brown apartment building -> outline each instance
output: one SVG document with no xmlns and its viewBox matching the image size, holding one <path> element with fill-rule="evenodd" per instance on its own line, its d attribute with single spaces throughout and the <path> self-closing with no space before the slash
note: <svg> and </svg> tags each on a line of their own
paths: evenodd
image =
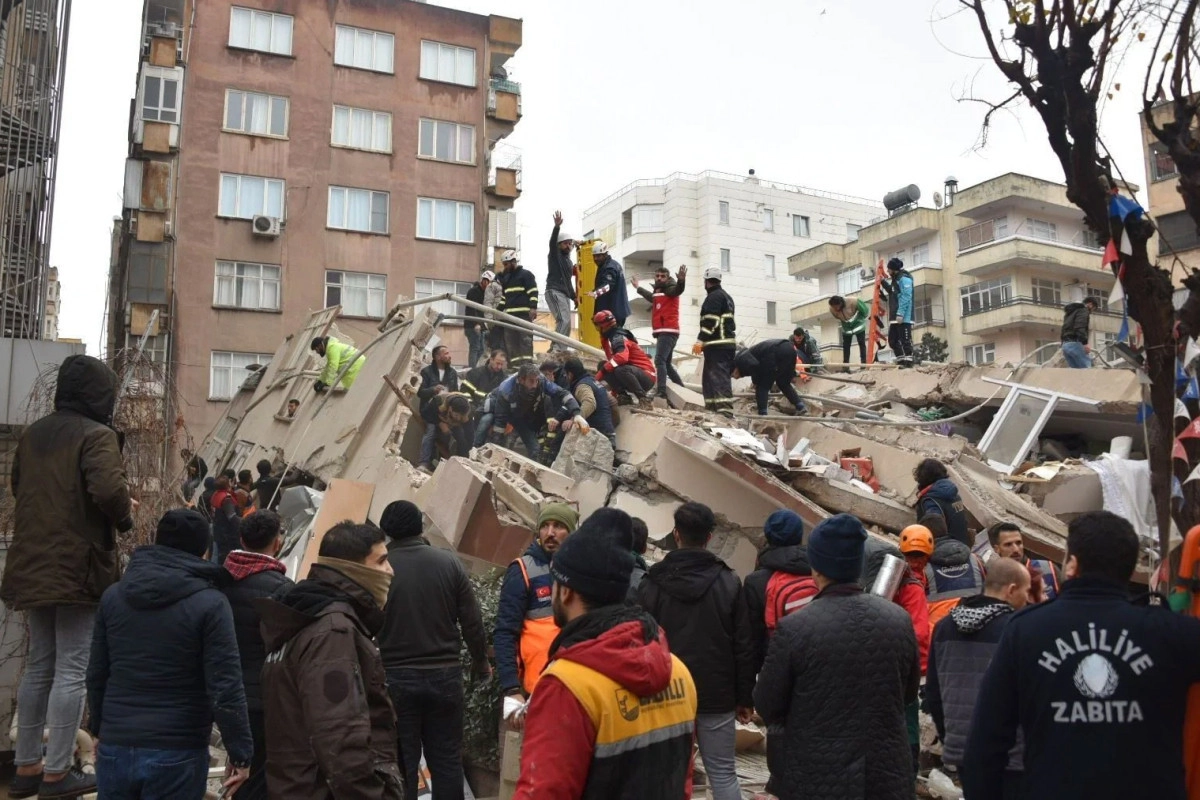
<svg viewBox="0 0 1200 800">
<path fill-rule="evenodd" d="M 265 363 L 286 334 L 300 328 L 311 311 L 341 305 L 336 328 L 361 346 L 371 340 L 381 316 L 397 298 L 465 291 L 515 227 L 510 210 L 520 191 L 520 159 L 501 143 L 520 118 L 520 85 L 508 80 L 504 65 L 521 45 L 521 21 L 473 14 L 408 0 L 147 0 L 136 97 L 132 108 L 124 203 L 110 281 L 109 352 L 132 347 L 147 333 L 145 352 L 167 368 L 175 392 L 164 391 L 164 420 L 182 419 L 188 436 L 201 441 L 255 363 Z M 465 356 L 465 346 L 453 330 L 446 339 Z"/>
<path fill-rule="evenodd" d="M 1179 174 L 1174 161 L 1146 124 L 1144 117 L 1139 114 L 1141 126 L 1148 181 L 1149 212 L 1154 219 L 1157 230 L 1157 251 L 1151 243 L 1151 256 L 1157 255 L 1159 266 L 1171 270 L 1177 286 L 1192 269 L 1200 269 L 1200 235 L 1195 224 L 1186 209 L 1179 191 Z M 1174 109 L 1168 101 L 1155 106 L 1152 111 L 1158 124 L 1171 121 Z"/>
</svg>

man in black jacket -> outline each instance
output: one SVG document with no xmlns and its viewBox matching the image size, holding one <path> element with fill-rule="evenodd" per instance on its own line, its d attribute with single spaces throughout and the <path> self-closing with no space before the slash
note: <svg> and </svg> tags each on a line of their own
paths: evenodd
<svg viewBox="0 0 1200 800">
<path fill-rule="evenodd" d="M 717 412 L 732 411 L 733 403 L 731 377 L 736 350 L 736 333 L 735 306 L 732 298 L 722 287 L 722 274 L 719 267 L 708 267 L 704 273 L 706 296 L 701 307 L 700 328 L 693 354 L 704 356 L 702 379 L 702 386 L 706 409 Z"/>
<path fill-rule="evenodd" d="M 575 283 L 575 271 L 571 261 L 571 254 L 574 244 L 571 235 L 561 230 L 562 218 L 561 212 L 556 211 L 553 218 L 554 224 L 550 239 L 548 257 L 548 269 L 546 283 L 546 301 L 555 320 L 555 332 L 564 336 L 571 336 L 571 310 L 576 303 L 577 293 Z"/>
<path fill-rule="evenodd" d="M 961 769 L 964 749 L 981 681 L 1012 612 L 1025 606 L 1029 596 L 1030 574 L 1023 565 L 1012 559 L 996 559 L 989 567 L 983 594 L 964 599 L 935 628 L 929 656 L 925 696 L 940 739 L 944 744 L 943 763 Z M 1007 800 L 1020 798 L 1021 771 L 1020 749 L 1018 745 L 1010 756 L 1005 772 L 1003 797 Z"/>
<path fill-rule="evenodd" d="M 253 749 L 232 614 L 220 587 L 230 581 L 228 573 L 205 558 L 211 545 L 208 524 L 195 511 L 171 510 L 158 523 L 155 544 L 136 549 L 123 579 L 104 592 L 96 619 L 87 678 L 90 733 L 101 742 L 96 763 L 100 797 L 149 797 L 200 800 L 205 794 L 209 764 L 208 745 L 215 720 L 229 756 L 225 785 L 232 792 L 246 780 Z"/>
<path fill-rule="evenodd" d="M 1060 338 L 1062 345 L 1062 352 L 1069 367 L 1082 369 L 1091 368 L 1089 341 L 1090 314 L 1098 308 L 1098 303 L 1095 297 L 1087 296 L 1082 303 L 1070 303 L 1064 307 L 1064 320 L 1061 330 Z"/>
<path fill-rule="evenodd" d="M 388 560 L 394 572 L 385 609 L 386 618 L 378 638 L 392 701 L 397 713 L 398 746 L 406 778 L 406 799 L 413 800 L 419 795 L 417 777 L 422 749 L 430 772 L 434 800 L 460 800 L 464 797 L 462 757 L 464 698 L 460 648 L 465 637 L 474 675 L 481 680 L 491 675 L 480 608 L 463 565 L 453 552 L 432 547 L 422 536 L 423 524 L 422 513 L 413 503 L 401 500 L 387 505 L 379 524 L 390 540 Z"/>
<path fill-rule="evenodd" d="M 504 299 L 500 310 L 517 318 L 531 322 L 536 321 L 539 297 L 536 277 L 519 263 L 518 256 L 515 250 L 506 250 L 501 257 L 503 271 L 499 277 L 500 283 L 504 290 Z M 533 335 L 521 329 L 504 328 L 505 347 L 511 364 L 515 367 L 533 363 Z"/>
<path fill-rule="evenodd" d="M 800 414 L 807 414 L 807 407 L 792 384 L 796 376 L 796 366 L 797 350 L 791 340 L 769 339 L 739 350 L 734 360 L 732 378 L 750 377 L 755 391 L 757 414 L 765 416 L 768 412 L 769 391 L 774 384 Z"/>
<path fill-rule="evenodd" d="M 225 560 L 224 567 L 233 580 L 222 588 L 232 612 L 251 731 L 254 744 L 254 753 L 248 780 L 236 795 L 242 800 L 267 800 L 267 790 L 265 769 L 266 753 L 265 730 L 261 683 L 261 674 L 266 654 L 260 627 L 260 615 L 254 603 L 257 599 L 270 597 L 278 591 L 294 584 L 286 575 L 286 566 L 276 557 L 283 547 L 283 539 L 280 518 L 273 510 L 259 510 L 244 518 L 239 530 L 242 548 L 231 552 Z"/>
<path fill-rule="evenodd" d="M 685 663 L 696 682 L 698 700 L 696 734 L 713 800 L 740 800 L 741 794 L 735 767 L 735 721 L 749 722 L 752 715 L 755 670 L 753 633 L 742 585 L 731 569 L 706 548 L 716 523 L 710 507 L 689 501 L 675 511 L 673 534 L 678 547 L 650 569 L 638 590 L 638 601 L 662 626 L 674 653 Z"/>
<path fill-rule="evenodd" d="M 1128 520 L 1104 511 L 1085 514 L 1069 523 L 1063 585 L 1055 601 L 1033 605 L 1012 616 L 981 685 L 963 764 L 964 793 L 973 800 L 1000 799 L 1003 773 L 1019 727 L 1024 737 L 1025 782 L 1021 796 L 1110 798 L 1139 797 L 1172 800 L 1185 800 L 1182 738 L 1189 686 L 1200 680 L 1200 620 L 1175 614 L 1164 607 L 1131 603 L 1127 590 L 1138 561 L 1139 540 Z"/>
<path fill-rule="evenodd" d="M 459 392 L 459 379 L 456 371 L 451 364 L 452 358 L 449 348 L 444 345 L 439 345 L 434 348 L 432 355 L 432 363 L 423 368 L 420 373 L 421 383 L 417 393 L 420 405 L 423 408 L 436 396 L 445 392 Z"/>
<path fill-rule="evenodd" d="M 463 320 L 463 329 L 468 342 L 469 355 L 466 368 L 469 370 L 477 366 L 480 359 L 486 351 L 485 346 L 485 327 L 483 322 L 484 312 L 474 308 L 466 307 L 463 315 L 471 319 Z M 480 280 L 473 284 L 466 294 L 466 299 L 481 305 L 485 303 L 486 290 L 495 275 L 489 270 L 482 274 Z"/>
</svg>

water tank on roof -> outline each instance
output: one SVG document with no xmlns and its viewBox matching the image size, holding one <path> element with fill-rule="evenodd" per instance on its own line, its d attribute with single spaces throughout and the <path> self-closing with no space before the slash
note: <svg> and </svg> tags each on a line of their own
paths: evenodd
<svg viewBox="0 0 1200 800">
<path fill-rule="evenodd" d="M 887 193 L 883 199 L 883 204 L 888 211 L 892 211 L 917 202 L 920 198 L 920 191 L 918 186 L 913 183 L 903 188 Z"/>
</svg>

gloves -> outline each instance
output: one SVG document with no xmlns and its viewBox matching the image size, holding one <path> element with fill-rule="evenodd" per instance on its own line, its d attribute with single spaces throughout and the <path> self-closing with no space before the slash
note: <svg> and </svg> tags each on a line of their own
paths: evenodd
<svg viewBox="0 0 1200 800">
<path fill-rule="evenodd" d="M 698 356 L 703 354 L 703 344 L 700 342 L 695 342 L 692 348 L 692 354 Z"/>
<path fill-rule="evenodd" d="M 536 309 L 532 310 L 528 313 L 528 318 L 530 322 L 536 322 L 537 318 L 537 313 Z"/>
<path fill-rule="evenodd" d="M 317 380 L 314 385 L 314 391 L 319 394 L 326 391 L 328 387 L 326 384 L 319 380 Z"/>
</svg>

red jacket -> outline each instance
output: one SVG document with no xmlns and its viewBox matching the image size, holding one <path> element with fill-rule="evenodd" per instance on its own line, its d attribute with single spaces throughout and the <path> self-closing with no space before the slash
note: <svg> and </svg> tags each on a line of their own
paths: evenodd
<svg viewBox="0 0 1200 800">
<path fill-rule="evenodd" d="M 908 612 L 912 619 L 918 645 L 922 676 L 926 673 L 932 633 L 926 596 L 921 583 L 911 572 L 910 567 L 908 579 L 903 580 L 894 597 L 894 601 Z"/>
<path fill-rule="evenodd" d="M 618 327 L 603 334 L 602 341 L 606 359 L 596 376 L 598 380 L 603 380 L 605 375 L 611 372 L 621 365 L 628 364 L 645 372 L 652 380 L 656 380 L 656 372 L 653 361 L 640 347 L 633 335 Z"/>
<path fill-rule="evenodd" d="M 652 333 L 655 337 L 661 334 L 680 334 L 679 311 L 679 302 L 685 286 L 684 282 L 671 278 L 664 284 L 654 283 L 652 292 L 642 287 L 638 287 L 638 293 L 652 304 Z"/>
</svg>

